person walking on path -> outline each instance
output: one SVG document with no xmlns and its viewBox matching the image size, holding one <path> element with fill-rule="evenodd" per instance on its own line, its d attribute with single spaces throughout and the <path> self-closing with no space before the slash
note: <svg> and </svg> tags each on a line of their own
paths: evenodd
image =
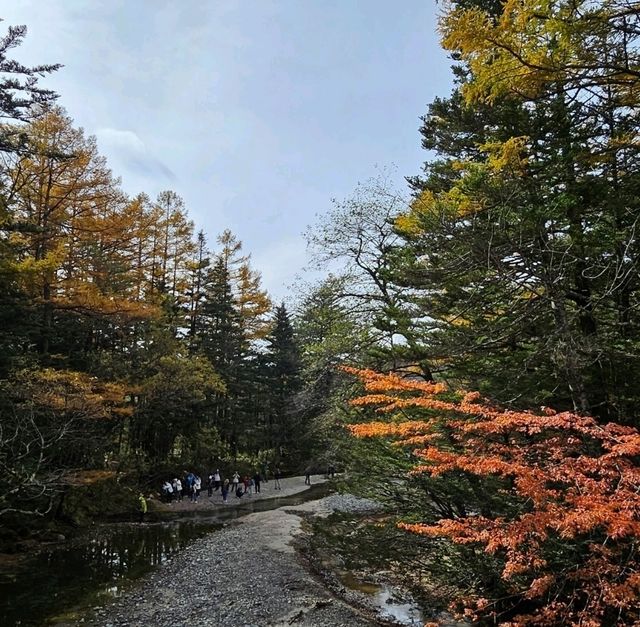
<svg viewBox="0 0 640 627">
<path fill-rule="evenodd" d="M 192 487 L 195 480 L 195 476 L 192 471 L 188 471 L 190 472 L 186 475 L 185 483 L 188 491 L 190 492 Z"/>
<path fill-rule="evenodd" d="M 221 478 L 219 469 L 216 469 L 213 479 L 214 479 L 214 490 L 217 491 L 221 486 Z"/>
<path fill-rule="evenodd" d="M 183 494 L 182 489 L 183 491 L 181 479 L 177 478 L 174 478 L 173 484 L 176 497 L 175 497 L 177 501 L 182 501 Z"/>
<path fill-rule="evenodd" d="M 235 471 L 232 479 L 232 483 L 233 491 L 236 492 L 239 484 L 240 478 L 239 472 Z"/>
<path fill-rule="evenodd" d="M 222 492 L 223 503 L 227 503 L 227 497 L 229 489 L 229 480 L 227 477 L 223 482 L 221 490 Z"/>
<path fill-rule="evenodd" d="M 208 497 L 211 498 L 213 494 L 213 487 L 214 483 L 213 474 L 210 472 L 207 479 L 207 485 Z"/>
<path fill-rule="evenodd" d="M 282 490 L 280 482 L 281 474 L 279 467 L 276 467 L 274 473 L 274 480 L 275 486 L 274 484 L 274 489 L 278 490 Z"/>
<path fill-rule="evenodd" d="M 138 498 L 138 502 L 139 522 L 142 523 L 148 510 L 147 502 L 142 492 L 140 492 Z"/>
<path fill-rule="evenodd" d="M 311 478 L 310 480 L 311 474 L 311 470 L 312 469 L 308 468 L 306 469 L 305 470 L 305 485 L 311 485 Z"/>
<path fill-rule="evenodd" d="M 253 478 L 255 491 L 256 494 L 260 493 L 261 476 L 258 470 L 256 472 Z"/>
<path fill-rule="evenodd" d="M 197 483 L 198 482 L 194 481 L 191 487 L 191 492 L 190 499 L 192 503 L 197 503 L 198 501 L 199 492 L 197 487 Z"/>
</svg>

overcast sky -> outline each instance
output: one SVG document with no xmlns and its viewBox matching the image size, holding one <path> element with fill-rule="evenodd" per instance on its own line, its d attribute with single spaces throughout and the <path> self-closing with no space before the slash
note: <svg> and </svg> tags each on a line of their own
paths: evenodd
<svg viewBox="0 0 640 627">
<path fill-rule="evenodd" d="M 26 64 L 61 63 L 66 66 L 42 83 L 61 94 L 60 102 L 79 126 L 98 137 L 100 150 L 130 195 L 143 191 L 154 197 L 163 189 L 173 189 L 184 198 L 191 217 L 212 242 L 223 229 L 230 228 L 244 243 L 271 294 L 278 300 L 307 261 L 302 231 L 330 206 L 330 198 L 346 198 L 359 182 L 375 174 L 375 166 L 396 165 L 398 185 L 403 186 L 403 176 L 415 174 L 426 157 L 420 146 L 419 119 L 434 96 L 448 94 L 451 82 L 448 59 L 437 43 L 435 2 L 431 0 L 107 0 L 4 0 L 0 12 L 4 25 L 27 24 L 28 38 L 12 55 Z"/>
</svg>

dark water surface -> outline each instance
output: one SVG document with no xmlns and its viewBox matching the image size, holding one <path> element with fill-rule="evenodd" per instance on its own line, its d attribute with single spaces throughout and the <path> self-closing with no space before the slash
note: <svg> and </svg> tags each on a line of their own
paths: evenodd
<svg viewBox="0 0 640 627">
<path fill-rule="evenodd" d="M 220 528 L 224 523 L 249 513 L 270 510 L 285 506 L 294 506 L 324 496 L 330 492 L 328 484 L 321 484 L 295 495 L 244 503 L 238 506 L 205 511 L 153 513 L 145 524 L 119 523 L 100 525 L 63 545 L 47 550 L 43 550 L 13 565 L 0 565 L 0 623 L 1 627 L 47 625 L 60 623 L 80 617 L 88 608 L 99 605 L 118 594 L 132 582 L 186 547 L 195 539 Z"/>
</svg>

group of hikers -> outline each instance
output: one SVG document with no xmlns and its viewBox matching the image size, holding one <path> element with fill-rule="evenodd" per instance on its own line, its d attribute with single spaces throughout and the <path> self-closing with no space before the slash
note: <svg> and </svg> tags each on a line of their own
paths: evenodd
<svg viewBox="0 0 640 627">
<path fill-rule="evenodd" d="M 212 499 L 214 492 L 220 491 L 223 503 L 227 503 L 229 494 L 234 494 L 237 499 L 241 498 L 245 495 L 257 494 L 261 493 L 261 483 L 268 483 L 269 467 L 264 465 L 261 471 L 257 469 L 252 476 L 247 475 L 241 476 L 236 470 L 230 478 L 222 475 L 219 469 L 209 473 L 206 480 L 207 496 Z M 166 503 L 181 502 L 187 496 L 192 503 L 197 503 L 202 491 L 202 478 L 192 471 L 184 470 L 182 478 L 176 477 L 172 480 L 165 480 L 162 485 L 162 498 Z M 148 508 L 146 499 L 141 491 L 138 498 L 138 510 L 140 521 L 144 519 Z M 274 490 L 281 490 L 281 473 L 280 468 L 276 467 L 273 474 Z M 325 476 L 327 479 L 334 478 L 336 470 L 334 464 L 328 464 Z M 305 485 L 311 485 L 312 466 L 305 468 Z"/>
<path fill-rule="evenodd" d="M 207 495 L 209 498 L 213 497 L 213 493 L 219 490 L 222 497 L 223 503 L 227 503 L 229 494 L 235 494 L 235 498 L 241 498 L 245 495 L 251 495 L 254 490 L 256 494 L 261 493 L 261 484 L 268 481 L 268 467 L 264 467 L 262 473 L 258 470 L 251 476 L 247 475 L 241 476 L 236 470 L 231 477 L 223 477 L 219 469 L 209 473 L 206 480 Z M 184 471 L 182 479 L 177 477 L 172 480 L 165 480 L 162 485 L 162 495 L 165 502 L 180 502 L 187 496 L 192 503 L 197 503 L 201 493 L 202 487 L 201 477 L 191 471 Z M 280 468 L 276 467 L 274 474 L 274 489 L 281 490 L 280 482 L 281 476 Z"/>
</svg>

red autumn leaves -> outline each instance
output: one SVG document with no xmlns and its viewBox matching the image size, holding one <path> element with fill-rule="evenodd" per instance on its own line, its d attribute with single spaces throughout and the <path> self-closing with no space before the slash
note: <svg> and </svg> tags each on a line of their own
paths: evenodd
<svg viewBox="0 0 640 627">
<path fill-rule="evenodd" d="M 504 565 L 501 576 L 512 598 L 509 607 L 480 598 L 466 600 L 467 612 L 477 618 L 491 618 L 503 625 L 576 625 L 629 624 L 638 617 L 640 589 L 640 567 L 635 552 L 640 530 L 640 434 L 635 428 L 612 423 L 603 425 L 588 417 L 544 408 L 542 414 L 526 411 L 505 411 L 482 401 L 478 393 L 454 394 L 443 385 L 351 368 L 343 369 L 361 380 L 367 393 L 351 401 L 354 406 L 375 408 L 378 413 L 390 415 L 388 420 L 349 425 L 355 437 L 387 437 L 412 448 L 417 461 L 411 475 L 497 477 L 502 480 L 501 490 L 509 492 L 521 504 L 516 515 L 472 516 L 441 520 L 432 525 L 399 523 L 400 528 L 422 536 L 445 537 L 456 543 L 483 547 L 485 552 L 502 557 Z M 571 559 L 559 569 L 555 556 L 571 545 Z M 527 606 L 523 613 L 518 609 L 526 600 Z"/>
</svg>

